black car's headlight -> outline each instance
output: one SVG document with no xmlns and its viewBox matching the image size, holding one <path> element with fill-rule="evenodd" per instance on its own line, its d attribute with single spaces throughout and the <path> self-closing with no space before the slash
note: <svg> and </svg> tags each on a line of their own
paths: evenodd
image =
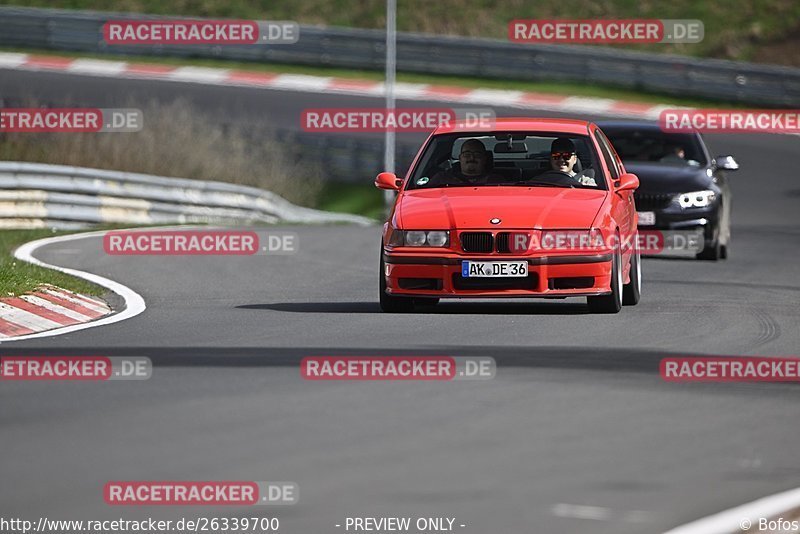
<svg viewBox="0 0 800 534">
<path fill-rule="evenodd" d="M 424 246 L 433 247 L 448 247 L 450 243 L 450 235 L 449 231 L 435 230 L 410 230 L 406 231 L 396 230 L 391 235 L 390 245 L 395 246 L 424 247 Z"/>
<path fill-rule="evenodd" d="M 709 190 L 705 190 L 696 192 L 682 193 L 675 196 L 673 200 L 677 201 L 681 208 L 685 209 L 690 208 L 699 208 L 706 207 L 712 204 L 716 198 L 716 192 Z"/>
</svg>

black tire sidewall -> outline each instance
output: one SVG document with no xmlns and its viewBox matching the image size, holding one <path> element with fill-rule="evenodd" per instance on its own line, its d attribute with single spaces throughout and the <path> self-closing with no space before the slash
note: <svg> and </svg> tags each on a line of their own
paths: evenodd
<svg viewBox="0 0 800 534">
<path fill-rule="evenodd" d="M 637 242 L 631 256 L 630 282 L 623 287 L 623 305 L 635 305 L 639 302 L 641 294 L 641 257 Z"/>
</svg>

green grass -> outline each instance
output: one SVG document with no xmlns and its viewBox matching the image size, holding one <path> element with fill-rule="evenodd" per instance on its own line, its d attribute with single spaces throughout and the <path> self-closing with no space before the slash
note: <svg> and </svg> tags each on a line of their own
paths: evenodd
<svg viewBox="0 0 800 534">
<path fill-rule="evenodd" d="M 361 215 L 379 220 L 385 217 L 383 191 L 378 189 L 372 184 L 326 183 L 322 193 L 319 209 Z"/>
<path fill-rule="evenodd" d="M 660 104 L 691 107 L 705 107 L 716 104 L 739 108 L 744 107 L 741 103 L 695 98 L 682 98 L 654 92 L 641 92 L 607 85 L 561 82 L 539 82 L 485 78 L 468 78 L 448 75 L 397 73 L 397 81 L 401 82 L 456 86 L 461 87 L 528 91 L 568 96 L 579 96 L 604 98 L 648 104 Z M 383 81 L 385 75 L 381 72 L 347 69 L 231 61 L 224 60 L 193 58 L 169 58 L 163 57 L 81 53 L 6 47 L 0 47 L 0 51 L 51 55 L 62 57 L 76 57 L 182 66 L 199 66 L 242 70 L 256 72 L 283 74 L 300 74 Z"/>
<path fill-rule="evenodd" d="M 13 255 L 13 250 L 27 242 L 42 238 L 65 234 L 71 232 L 57 232 L 47 229 L 33 229 L 31 230 L 0 230 L 0 297 L 16 296 L 33 291 L 42 284 L 51 284 L 78 293 L 98 296 L 103 294 L 106 290 L 99 286 L 63 273 L 33 265 L 16 259 Z"/>
<path fill-rule="evenodd" d="M 740 60 L 753 59 L 778 63 L 800 65 L 800 58 L 793 47 L 784 49 L 784 53 L 763 53 L 784 42 L 797 42 L 797 34 L 800 27 L 800 2 L 793 0 L 733 0 L 719 1 L 675 0 L 660 2 L 636 0 L 510 0 L 501 3 L 488 0 L 404 0 L 398 3 L 397 26 L 402 31 L 507 39 L 508 23 L 515 19 L 642 19 L 649 18 L 672 19 L 699 19 L 705 23 L 705 40 L 697 44 L 651 44 L 634 47 L 646 51 Z M 311 24 L 382 29 L 385 25 L 385 2 L 379 0 L 115 0 L 0 0 L 0 4 L 58 8 L 223 18 L 290 20 Z"/>
</svg>

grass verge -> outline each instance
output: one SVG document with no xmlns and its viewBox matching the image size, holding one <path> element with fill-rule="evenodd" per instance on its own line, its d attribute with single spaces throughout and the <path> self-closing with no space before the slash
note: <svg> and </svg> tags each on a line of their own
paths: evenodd
<svg viewBox="0 0 800 534">
<path fill-rule="evenodd" d="M 334 183 L 328 182 L 323 189 L 319 208 L 324 210 L 361 215 L 382 221 L 385 216 L 383 191 L 375 187 L 372 183 L 366 184 Z"/>
<path fill-rule="evenodd" d="M 269 190 L 294 203 L 315 207 L 322 184 L 322 168 L 305 158 L 302 148 L 285 143 L 272 131 L 260 124 L 225 123 L 207 110 L 195 106 L 185 99 L 163 102 L 152 99 L 142 106 L 131 100 L 119 102 L 119 107 L 140 108 L 146 118 L 142 131 L 120 134 L 76 133 L 72 134 L 9 132 L 0 136 L 0 160 L 67 165 L 202 180 L 222 181 Z M 20 103 L 20 107 L 41 107 L 41 101 L 31 99 Z M 66 108 L 71 106 L 68 100 L 58 103 Z M 270 125 L 268 117 L 263 124 Z"/>
<path fill-rule="evenodd" d="M 33 291 L 42 284 L 51 284 L 74 292 L 88 295 L 99 296 L 106 292 L 106 289 L 84 280 L 53 270 L 44 268 L 16 259 L 13 255 L 13 251 L 19 246 L 27 242 L 47 237 L 66 234 L 75 232 L 55 232 L 48 229 L 32 229 L 30 230 L 0 230 L 0 297 L 16 296 Z"/>
</svg>

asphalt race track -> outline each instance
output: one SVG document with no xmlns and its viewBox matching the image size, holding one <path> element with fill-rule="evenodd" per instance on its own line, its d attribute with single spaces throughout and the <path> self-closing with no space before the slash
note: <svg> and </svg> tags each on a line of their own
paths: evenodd
<svg viewBox="0 0 800 534">
<path fill-rule="evenodd" d="M 0 504 L 18 517 L 72 519 L 254 515 L 254 509 L 170 507 L 114 508 L 103 503 L 102 487 L 108 480 L 279 480 L 299 483 L 299 503 L 290 507 L 259 507 L 256 513 L 277 515 L 286 534 L 336 532 L 347 516 L 455 517 L 458 533 L 656 533 L 763 496 L 800 486 L 798 407 L 800 388 L 791 384 L 677 384 L 661 381 L 659 359 L 673 355 L 797 355 L 800 350 L 800 184 L 796 171 L 800 137 L 766 135 L 708 136 L 712 154 L 735 154 L 742 168 L 732 175 L 734 225 L 730 259 L 717 263 L 669 259 L 645 259 L 642 303 L 612 316 L 589 315 L 584 300 L 444 302 L 428 313 L 381 315 L 377 302 L 379 227 L 281 227 L 273 230 L 297 232 L 299 253 L 287 256 L 219 257 L 115 257 L 104 254 L 100 237 L 43 247 L 36 256 L 46 262 L 92 272 L 123 283 L 146 298 L 147 311 L 131 320 L 60 336 L 0 345 L 0 355 L 145 355 L 154 360 L 153 378 L 142 382 L 70 383 L 5 382 L 0 389 L 1 466 Z M 0 85 L 5 97 L 26 95 L 99 107 L 181 97 L 231 120 L 261 118 L 291 127 L 304 107 L 375 106 L 376 99 L 0 70 Z M 301 379 L 298 364 L 303 356 L 333 354 L 491 356 L 499 363 L 496 379 L 470 382 L 311 382 Z M 532 115 L 530 111 L 496 108 L 497 116 Z"/>
</svg>

